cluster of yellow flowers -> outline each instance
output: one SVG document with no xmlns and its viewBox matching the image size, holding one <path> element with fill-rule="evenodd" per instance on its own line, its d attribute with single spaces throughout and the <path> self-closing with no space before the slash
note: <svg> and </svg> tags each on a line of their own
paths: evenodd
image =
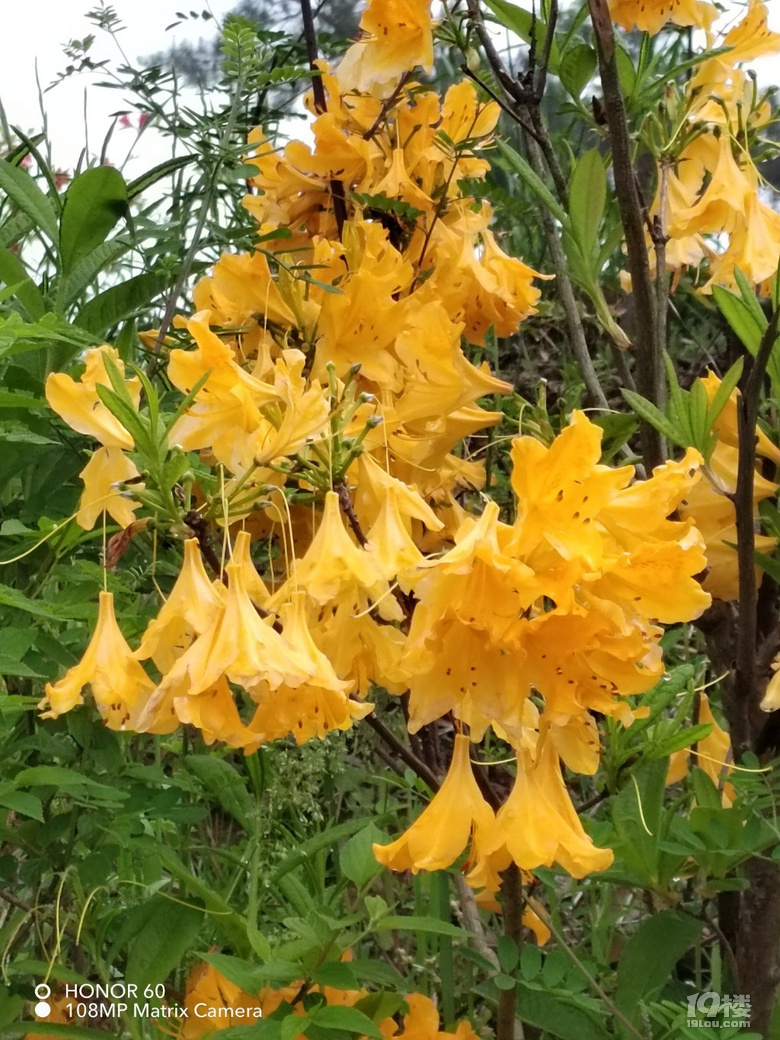
<svg viewBox="0 0 780 1040">
<path fill-rule="evenodd" d="M 488 165 L 480 155 L 498 119 L 496 104 L 482 105 L 468 82 L 451 87 L 444 98 L 406 78 L 412 64 L 430 65 L 430 3 L 406 2 L 400 22 L 390 1 L 372 0 L 361 22 L 366 35 L 349 50 L 337 72 L 321 67 L 326 109 L 315 113 L 312 147 L 293 141 L 278 153 L 259 130 L 253 139 L 256 193 L 245 200 L 273 252 L 224 257 L 195 290 L 196 315 L 181 322 L 195 349 L 169 349 L 168 378 L 194 399 L 170 432 L 169 443 L 214 467 L 223 482 L 215 514 L 197 516 L 223 532 L 223 566 L 209 578 L 197 537 L 185 542 L 182 573 L 135 651 L 121 635 L 108 591 L 101 594 L 98 625 L 81 662 L 46 690 L 45 709 L 54 718 L 82 701 L 87 684 L 108 727 L 165 733 L 183 722 L 246 752 L 288 734 L 300 742 L 351 726 L 374 707 L 365 700 L 374 686 L 408 696 L 409 729 L 451 716 L 456 730 L 451 769 L 428 809 L 404 836 L 375 854 L 393 869 L 440 869 L 454 863 L 472 839 L 468 880 L 491 896 L 511 861 L 527 871 L 556 862 L 576 876 L 608 866 L 612 853 L 593 847 L 569 799 L 561 767 L 594 774 L 600 757 L 594 711 L 630 723 L 634 713 L 622 696 L 648 690 L 662 674 L 658 624 L 695 618 L 711 600 L 694 577 L 706 568 L 702 539 L 691 519 L 670 519 L 698 482 L 701 459 L 694 450 L 636 483 L 633 468 L 601 465 L 601 430 L 579 411 L 552 445 L 524 435 L 512 443 L 515 520 L 504 523 L 492 501 L 478 517 L 464 509 L 462 493 L 484 486 L 484 466 L 459 445 L 501 417 L 478 406 L 478 398 L 512 389 L 465 355 L 482 344 L 489 329 L 506 336 L 535 308 L 534 271 L 502 252 L 489 230 L 490 207 L 468 196 L 467 181 L 484 176 Z M 77 521 L 88 529 L 103 510 L 126 528 L 143 500 L 132 435 L 100 398 L 111 365 L 137 408 L 141 390 L 110 346 L 88 352 L 80 381 L 61 373 L 48 379 L 48 401 L 67 423 L 101 443 L 82 475 L 86 484 Z M 514 790 L 497 813 L 485 801 L 472 771 L 470 749 L 490 728 L 517 752 Z"/>
<path fill-rule="evenodd" d="M 701 62 L 687 82 L 674 135 L 658 160 L 658 188 L 650 214 L 660 219 L 663 232 L 670 238 L 666 246 L 666 266 L 674 272 L 707 261 L 708 279 L 702 289 L 707 292 L 713 284 L 734 288 L 736 267 L 751 284 L 761 287 L 776 273 L 780 256 L 780 213 L 760 197 L 764 184 L 750 154 L 752 139 L 772 119 L 770 102 L 759 94 L 754 78 L 745 71 L 746 62 L 780 51 L 780 34 L 768 29 L 766 4 L 760 0 L 750 0 L 743 18 L 722 34 L 707 32 L 707 49 L 723 51 Z M 636 0 L 615 0 L 613 17 L 628 29 L 635 20 L 636 26 L 655 33 L 667 19 L 678 25 L 694 25 L 708 30 L 716 12 L 714 5 L 696 0 L 649 2 L 637 6 Z"/>
<path fill-rule="evenodd" d="M 284 1004 L 291 1005 L 294 1015 L 302 1017 L 306 1014 L 300 997 L 304 989 L 304 982 L 294 982 L 277 990 L 268 986 L 255 995 L 244 992 L 212 966 L 204 963 L 193 970 L 188 981 L 184 1004 L 187 1014 L 176 1035 L 176 1040 L 199 1040 L 231 1027 L 245 1025 L 252 1019 L 254 1010 L 259 1009 L 266 1018 Z M 467 1020 L 460 1021 L 454 1033 L 441 1031 L 439 1012 L 431 999 L 419 993 L 411 993 L 403 997 L 409 1008 L 401 1029 L 392 1017 L 380 1022 L 379 1028 L 385 1040 L 477 1040 L 477 1035 Z M 369 994 L 367 990 L 343 990 L 328 986 L 313 985 L 306 988 L 307 993 L 321 993 L 327 1006 L 352 1007 Z"/>
</svg>

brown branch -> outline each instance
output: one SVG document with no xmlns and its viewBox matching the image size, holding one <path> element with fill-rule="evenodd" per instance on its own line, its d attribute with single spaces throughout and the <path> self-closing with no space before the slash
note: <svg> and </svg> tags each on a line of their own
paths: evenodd
<svg viewBox="0 0 780 1040">
<path fill-rule="evenodd" d="M 432 791 L 437 792 L 440 786 L 439 781 L 427 765 L 419 758 L 383 723 L 372 713 L 365 717 L 365 721 L 374 731 L 428 786 Z"/>
<path fill-rule="evenodd" d="M 312 74 L 312 89 L 316 114 L 324 114 L 327 110 L 327 101 L 320 71 L 317 64 L 318 58 L 318 51 L 316 31 L 310 0 L 300 0 L 301 13 L 303 26 L 303 32 L 309 64 Z M 339 239 L 341 239 L 344 224 L 347 218 L 346 200 L 343 183 L 338 179 L 331 179 L 330 185 L 334 214 L 337 226 Z"/>
<path fill-rule="evenodd" d="M 738 403 L 738 470 L 736 490 L 732 497 L 736 514 L 739 591 L 739 612 L 736 637 L 736 664 L 729 722 L 735 761 L 739 762 L 745 752 L 752 749 L 751 714 L 756 705 L 757 653 L 757 604 L 758 600 L 755 566 L 754 500 L 753 495 L 756 455 L 756 431 L 761 387 L 772 350 L 776 341 L 780 322 L 780 307 L 774 313 L 752 363 L 748 360 Z"/>
<path fill-rule="evenodd" d="M 362 548 L 366 548 L 368 544 L 368 539 L 363 530 L 354 508 L 347 485 L 342 480 L 334 488 L 338 495 L 340 507 L 347 519 L 353 532 Z"/>
<path fill-rule="evenodd" d="M 596 42 L 605 111 L 612 149 L 614 180 L 626 245 L 636 313 L 636 367 L 639 392 L 659 408 L 663 397 L 659 373 L 656 309 L 645 236 L 643 209 L 637 188 L 627 116 L 619 79 L 613 28 L 606 0 L 588 0 Z M 640 427 L 643 460 L 648 474 L 665 460 L 661 435 L 644 421 Z"/>
<path fill-rule="evenodd" d="M 504 934 L 515 942 L 519 951 L 522 945 L 522 919 L 524 900 L 522 880 L 519 868 L 513 863 L 501 874 L 502 882 L 501 889 L 503 906 Z M 511 989 L 501 990 L 499 997 L 496 1026 L 496 1040 L 516 1040 L 516 1017 L 517 989 L 514 985 Z"/>
</svg>

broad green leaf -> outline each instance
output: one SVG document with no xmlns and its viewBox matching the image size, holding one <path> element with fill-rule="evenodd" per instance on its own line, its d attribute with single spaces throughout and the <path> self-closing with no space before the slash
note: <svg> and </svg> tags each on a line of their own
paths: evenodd
<svg viewBox="0 0 780 1040">
<path fill-rule="evenodd" d="M 380 1040 L 383 1035 L 377 1025 L 366 1015 L 355 1007 L 339 1006 L 322 1006 L 312 1013 L 312 1021 L 320 1028 L 336 1030 L 342 1030 L 364 1036 L 376 1038 Z"/>
<path fill-rule="evenodd" d="M 37 672 L 26 664 L 11 657 L 4 654 L 0 653 L 0 676 L 13 676 L 33 678 L 42 678 L 41 673 Z"/>
<path fill-rule="evenodd" d="M 582 43 L 565 50 L 561 59 L 558 71 L 558 75 L 562 84 L 572 97 L 579 98 L 582 92 L 595 73 L 597 65 L 597 58 L 595 50 L 589 45 Z"/>
<path fill-rule="evenodd" d="M 360 888 L 382 869 L 373 854 L 372 847 L 374 843 L 380 843 L 387 838 L 373 823 L 369 823 L 365 828 L 350 838 L 339 853 L 339 863 L 342 873 L 346 877 Z"/>
<path fill-rule="evenodd" d="M 598 235 L 606 202 L 607 182 L 604 164 L 598 149 L 594 148 L 582 155 L 576 163 L 569 183 L 569 212 L 572 231 L 580 246 L 586 260 L 596 251 L 598 244 Z"/>
<path fill-rule="evenodd" d="M 335 847 L 339 841 L 350 836 L 365 827 L 370 820 L 364 818 L 357 817 L 326 829 L 300 844 L 297 849 L 278 866 L 271 879 L 271 883 L 277 883 L 298 866 L 321 849 Z"/>
<path fill-rule="evenodd" d="M 628 100 L 633 93 L 637 80 L 637 75 L 633 60 L 628 51 L 618 43 L 615 48 L 615 55 L 621 89 Z"/>
<path fill-rule="evenodd" d="M 16 206 L 32 220 L 36 228 L 43 232 L 53 243 L 57 241 L 58 228 L 56 210 L 50 199 L 43 193 L 34 180 L 25 170 L 0 158 L 0 190 L 7 195 Z"/>
<path fill-rule="evenodd" d="M 570 224 L 567 214 L 550 190 L 536 174 L 523 156 L 505 142 L 499 139 L 496 143 L 498 150 L 505 161 L 514 172 L 518 174 L 535 197 L 551 212 L 564 228 L 569 228 Z"/>
<path fill-rule="evenodd" d="M 497 944 L 497 954 L 501 970 L 507 973 L 514 972 L 518 964 L 520 953 L 516 941 L 510 936 L 504 935 L 499 937 Z"/>
<path fill-rule="evenodd" d="M 140 310 L 165 289 L 166 279 L 154 273 L 142 273 L 103 291 L 84 305 L 74 320 L 75 324 L 97 335 L 105 334 L 115 326 Z"/>
<path fill-rule="evenodd" d="M 753 309 L 739 297 L 730 291 L 715 284 L 712 288 L 712 295 L 719 309 L 731 328 L 751 355 L 755 356 L 758 351 L 763 334 L 767 328 L 768 322 L 762 312 L 762 320 L 758 319 Z"/>
<path fill-rule="evenodd" d="M 617 978 L 616 1004 L 633 1024 L 640 1024 L 642 1016 L 642 1003 L 656 998 L 662 989 L 672 977 L 675 965 L 700 936 L 703 926 L 703 922 L 676 910 L 664 910 L 648 918 L 628 940 L 618 963 Z M 630 1035 L 623 1029 L 624 1036 Z"/>
<path fill-rule="evenodd" d="M 544 22 L 533 16 L 532 12 L 517 6 L 507 0 L 485 0 L 485 6 L 492 11 L 499 23 L 514 33 L 527 43 L 534 39 L 536 43 L 537 62 L 540 58 L 545 44 L 547 28 Z M 561 58 L 558 46 L 553 39 L 550 51 L 549 69 L 553 74 L 557 75 Z"/>
<path fill-rule="evenodd" d="M 100 166 L 88 170 L 76 177 L 70 185 L 65 196 L 60 228 L 60 254 L 63 277 L 69 275 L 78 261 L 89 254 L 104 241 L 119 219 L 129 213 L 127 187 L 121 173 L 112 166 Z"/>
<path fill-rule="evenodd" d="M 233 766 L 213 753 L 209 755 L 189 755 L 183 761 L 186 769 L 194 775 L 203 785 L 210 796 L 246 830 L 250 829 L 252 818 L 255 814 L 255 805 L 247 790 L 245 781 Z"/>
<path fill-rule="evenodd" d="M 208 953 L 201 957 L 242 990 L 251 994 L 256 994 L 260 988 L 271 983 L 286 985 L 301 977 L 301 966 L 292 962 L 272 961 L 263 965 L 253 965 L 239 958 L 224 954 Z"/>
<path fill-rule="evenodd" d="M 28 394 L 6 390 L 0 390 L 0 408 L 17 409 L 42 412 L 45 413 L 51 412 L 46 401 Z"/>
<path fill-rule="evenodd" d="M 350 962 L 332 961 L 324 964 L 319 968 L 311 973 L 311 979 L 320 986 L 327 986 L 343 990 L 357 990 L 361 987 Z"/>
<path fill-rule="evenodd" d="M 594 1014 L 571 1004 L 551 994 L 520 982 L 517 987 L 517 1007 L 518 1015 L 523 1021 L 544 1031 L 546 1035 L 566 1040 L 604 1040 L 606 1033 L 605 1023 Z"/>
<path fill-rule="evenodd" d="M 16 254 L 4 247 L 0 247 L 0 279 L 7 286 L 15 286 L 14 293 L 24 308 L 30 320 L 35 321 L 42 317 L 45 312 L 46 307 L 44 299 L 38 287 L 30 277 L 26 267 Z"/>
<path fill-rule="evenodd" d="M 196 940 L 204 917 L 203 910 L 157 894 L 149 899 L 144 908 L 147 912 L 145 924 L 138 932 L 130 945 L 125 972 L 125 978 L 141 987 L 161 982 L 180 964 Z"/>
<path fill-rule="evenodd" d="M 11 791 L 3 794 L 0 798 L 0 805 L 15 812 L 44 823 L 42 800 L 28 792 L 18 791 Z"/>
</svg>

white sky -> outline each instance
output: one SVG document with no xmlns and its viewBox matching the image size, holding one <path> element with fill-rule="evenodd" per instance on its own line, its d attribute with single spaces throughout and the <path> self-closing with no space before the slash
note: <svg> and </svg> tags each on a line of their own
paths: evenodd
<svg viewBox="0 0 780 1040">
<path fill-rule="evenodd" d="M 91 53 L 94 60 L 108 58 L 114 65 L 122 58 L 110 37 L 94 27 L 84 15 L 98 0 L 9 0 L 3 6 L 4 49 L 0 69 L 0 96 L 10 122 L 27 132 L 40 130 L 42 123 L 35 77 L 36 60 L 41 84 L 44 90 L 68 64 L 61 46 L 68 41 L 94 32 L 97 38 Z M 130 106 L 130 97 L 124 104 L 121 92 L 96 88 L 88 75 L 82 74 L 63 82 L 43 95 L 55 165 L 68 170 L 74 168 L 85 141 L 84 105 L 86 91 L 91 152 L 98 152 L 112 121 L 111 113 Z M 131 63 L 183 41 L 213 38 L 216 31 L 215 23 L 188 19 L 167 32 L 165 27 L 178 20 L 175 11 L 208 8 L 218 20 L 230 10 L 234 0 L 114 0 L 113 7 L 126 28 L 118 37 Z M 138 146 L 139 153 L 123 169 L 130 178 L 168 157 L 171 145 L 153 132 L 146 131 Z M 107 158 L 121 166 L 134 140 L 133 130 L 116 127 Z M 759 76 L 764 85 L 780 81 L 780 55 L 760 62 Z M 771 26 L 780 32 L 780 0 L 768 0 Z M 732 15 L 745 9 L 745 0 L 727 0 Z M 530 7 L 530 0 L 519 0 L 519 6 Z"/>
<path fill-rule="evenodd" d="M 97 37 L 89 54 L 95 62 L 107 58 L 114 67 L 123 60 L 114 41 L 84 16 L 98 0 L 13 0 L 3 5 L 4 48 L 0 69 L 0 95 L 9 123 L 27 132 L 41 130 L 42 121 L 35 73 L 36 61 L 41 85 L 44 91 L 68 65 L 62 46 L 72 39 L 82 39 L 92 32 Z M 98 152 L 112 122 L 111 113 L 131 107 L 132 99 L 120 91 L 95 88 L 94 81 L 104 77 L 80 74 L 60 83 L 43 95 L 55 166 L 72 170 L 85 143 L 84 107 L 86 90 L 90 151 Z M 214 38 L 217 30 L 214 21 L 187 20 L 167 32 L 166 27 L 177 21 L 176 12 L 209 9 L 216 18 L 222 18 L 233 6 L 232 0 L 116 0 L 111 4 L 126 28 L 117 36 L 131 64 L 180 42 Z M 139 144 L 142 154 L 128 163 L 124 171 L 131 177 L 168 157 L 169 146 L 147 130 Z M 116 126 L 107 157 L 118 166 L 122 163 L 134 140 L 134 131 Z"/>
</svg>

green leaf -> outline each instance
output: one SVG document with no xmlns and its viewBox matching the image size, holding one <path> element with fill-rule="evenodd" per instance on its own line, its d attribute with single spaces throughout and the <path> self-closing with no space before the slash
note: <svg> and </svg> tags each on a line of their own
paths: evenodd
<svg viewBox="0 0 780 1040">
<path fill-rule="evenodd" d="M 517 944 L 511 936 L 504 935 L 499 937 L 497 945 L 497 953 L 499 964 L 502 970 L 507 973 L 511 973 L 515 971 L 519 962 L 520 954 Z"/>
<path fill-rule="evenodd" d="M 33 178 L 22 168 L 0 159 L 0 191 L 4 192 L 18 208 L 32 220 L 36 228 L 43 232 L 53 243 L 57 241 L 57 217 L 55 208 L 51 201 L 40 189 Z"/>
<path fill-rule="evenodd" d="M 311 972 L 311 979 L 320 986 L 326 986 L 343 990 L 357 990 L 361 987 L 350 963 L 337 961 L 332 961 L 322 965 L 318 970 Z"/>
<path fill-rule="evenodd" d="M 0 390 L 0 408 L 16 409 L 48 413 L 50 410 L 46 401 L 41 399 L 24 393 L 5 390 Z"/>
<path fill-rule="evenodd" d="M 589 257 L 597 250 L 599 229 L 603 217 L 607 191 L 607 182 L 604 164 L 598 149 L 594 148 L 583 154 L 574 167 L 569 186 L 569 208 L 572 231 L 581 248 L 585 258 Z"/>
<path fill-rule="evenodd" d="M 558 71 L 558 76 L 563 86 L 573 98 L 577 99 L 593 76 L 597 66 L 597 56 L 595 50 L 589 45 L 582 43 L 565 50 Z"/>
<path fill-rule="evenodd" d="M 4 654 L 0 654 L 0 676 L 14 676 L 34 678 L 42 678 L 41 674 L 22 662 L 14 659 Z"/>
<path fill-rule="evenodd" d="M 67 277 L 78 261 L 85 257 L 104 241 L 119 219 L 129 213 L 127 186 L 119 170 L 109 166 L 100 166 L 85 171 L 74 179 L 66 192 L 60 227 L 60 255 L 63 277 Z"/>
<path fill-rule="evenodd" d="M 5 285 L 14 287 L 14 294 L 25 309 L 28 317 L 33 321 L 38 320 L 45 312 L 46 307 L 44 299 L 40 291 L 29 275 L 26 267 L 16 254 L 4 247 L 0 247 L 0 279 Z"/>
<path fill-rule="evenodd" d="M 154 167 L 131 182 L 127 186 L 127 198 L 132 201 L 145 190 L 163 178 L 195 162 L 199 157 L 195 154 L 171 158 Z"/>
<path fill-rule="evenodd" d="M 355 1007 L 339 1006 L 325 1006 L 317 1009 L 311 1016 L 313 1022 L 319 1027 L 324 1029 L 341 1030 L 381 1040 L 383 1034 L 376 1024 L 366 1015 Z"/>
<path fill-rule="evenodd" d="M 664 910 L 645 920 L 635 933 L 628 940 L 618 963 L 617 978 L 616 1004 L 633 1024 L 640 1024 L 642 1015 L 642 1003 L 655 999 L 672 977 L 675 965 L 700 936 L 704 923 L 676 910 Z"/>
<path fill-rule="evenodd" d="M 64 300 L 66 305 L 73 303 L 83 291 L 94 283 L 99 273 L 110 268 L 119 258 L 132 248 L 132 242 L 126 238 L 118 236 L 102 243 L 81 259 L 75 266 L 67 279 L 64 290 Z"/>
<path fill-rule="evenodd" d="M 239 958 L 223 954 L 209 953 L 202 955 L 202 959 L 208 962 L 235 985 L 251 995 L 256 995 L 262 987 L 272 983 L 279 985 L 285 985 L 301 978 L 301 967 L 293 962 L 283 961 L 272 961 L 263 965 L 253 965 Z"/>
<path fill-rule="evenodd" d="M 375 858 L 372 848 L 373 844 L 386 840 L 385 836 L 373 823 L 369 823 L 366 827 L 350 838 L 341 850 L 339 856 L 339 862 L 341 873 L 360 888 L 364 885 L 382 869 Z"/>
<path fill-rule="evenodd" d="M 309 857 L 324 848 L 333 848 L 341 840 L 350 836 L 365 827 L 367 822 L 366 818 L 357 817 L 327 829 L 300 844 L 294 853 L 287 857 L 277 868 L 271 879 L 272 884 L 277 883 L 302 863 L 306 862 Z"/>
<path fill-rule="evenodd" d="M 204 917 L 203 910 L 157 894 L 152 896 L 144 906 L 145 922 L 130 945 L 125 973 L 125 978 L 141 987 L 161 982 L 180 964 L 196 940 Z"/>
<path fill-rule="evenodd" d="M 468 938 L 468 932 L 462 928 L 437 918 L 426 916 L 389 915 L 378 921 L 375 927 L 379 931 L 397 930 L 402 931 L 417 931 L 427 933 L 437 934 L 454 938 Z"/>
<path fill-rule="evenodd" d="M 505 0 L 485 0 L 485 5 L 493 12 L 500 24 L 514 33 L 527 43 L 534 39 L 536 44 L 537 62 L 544 49 L 547 30 L 545 23 L 538 18 L 534 18 L 531 12 Z M 553 39 L 550 51 L 549 70 L 556 76 L 561 59 L 558 46 Z"/>
<path fill-rule="evenodd" d="M 540 949 L 534 945 L 524 944 L 520 954 L 520 969 L 523 979 L 527 981 L 533 981 L 540 972 L 542 968 L 543 960 L 543 956 Z"/>
<path fill-rule="evenodd" d="M 740 298 L 730 291 L 720 286 L 714 285 L 712 289 L 712 295 L 721 313 L 731 328 L 751 355 L 755 356 L 758 351 L 762 337 L 768 325 L 766 318 L 761 311 L 761 319 L 758 318 L 753 309 Z"/>
<path fill-rule="evenodd" d="M 553 215 L 565 229 L 569 229 L 570 225 L 569 219 L 565 211 L 550 190 L 536 174 L 526 160 L 518 152 L 505 142 L 499 139 L 496 143 L 498 150 L 506 163 L 523 181 L 532 193 Z"/>
<path fill-rule="evenodd" d="M 603 1040 L 607 1034 L 606 1023 L 584 1010 L 567 1003 L 550 993 L 519 983 L 517 989 L 517 1012 L 521 1020 L 544 1031 L 547 1035 L 564 1040 Z"/>
<path fill-rule="evenodd" d="M 713 728 L 712 723 L 702 723 L 695 726 L 689 727 L 667 737 L 661 739 L 654 743 L 648 750 L 648 757 L 652 759 L 661 758 L 666 758 L 678 751 L 691 746 L 708 736 Z"/>
<path fill-rule="evenodd" d="M 167 280 L 162 276 L 152 273 L 142 273 L 128 280 L 108 288 L 86 303 L 73 321 L 76 325 L 98 335 L 104 335 L 115 326 L 147 305 L 157 296 L 165 290 Z"/>
<path fill-rule="evenodd" d="M 638 394 L 627 389 L 621 389 L 621 393 L 634 412 L 660 432 L 663 436 L 677 444 L 681 443 L 680 433 L 673 423 L 654 405 Z"/>
<path fill-rule="evenodd" d="M 708 423 L 710 430 L 717 420 L 731 395 L 736 388 L 741 377 L 744 366 L 744 358 L 739 358 L 729 369 L 723 378 L 709 406 L 708 415 Z"/>
<path fill-rule="evenodd" d="M 13 811 L 42 823 L 44 822 L 42 800 L 28 792 L 16 791 L 10 791 L 0 796 L 0 805 Z"/>
<path fill-rule="evenodd" d="M 755 550 L 754 555 L 755 561 L 768 576 L 778 584 L 780 584 L 780 561 L 766 554 Z"/>
<path fill-rule="evenodd" d="M 210 796 L 246 830 L 251 830 L 251 820 L 255 815 L 255 805 L 247 790 L 245 781 L 232 765 L 213 754 L 207 755 L 189 755 L 183 761 L 186 769 L 201 782 Z"/>
</svg>

